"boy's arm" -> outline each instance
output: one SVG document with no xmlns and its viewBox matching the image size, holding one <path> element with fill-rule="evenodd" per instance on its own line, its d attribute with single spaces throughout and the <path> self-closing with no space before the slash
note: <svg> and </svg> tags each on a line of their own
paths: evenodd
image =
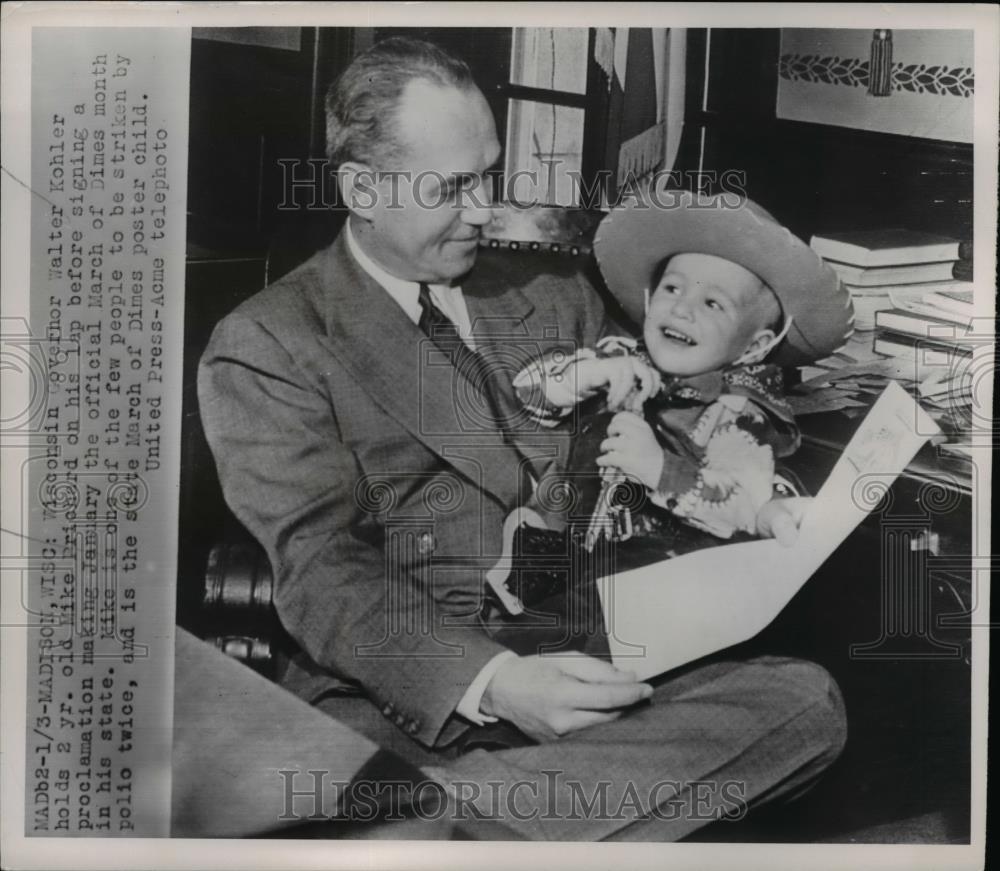
<svg viewBox="0 0 1000 871">
<path fill-rule="evenodd" d="M 665 480 L 661 477 L 661 489 L 650 498 L 692 524 L 722 538 L 728 538 L 738 531 L 752 533 L 756 532 L 756 518 L 759 511 L 773 496 L 774 467 L 773 452 L 768 445 L 759 443 L 748 433 L 732 423 L 717 430 L 711 437 L 704 460 L 694 473 L 694 484 L 684 489 L 684 485 L 691 481 L 691 468 L 674 469 L 680 480 L 671 481 L 664 489 Z"/>
<path fill-rule="evenodd" d="M 512 381 L 518 401 L 531 417 L 545 426 L 555 426 L 583 399 L 577 377 L 577 363 L 583 359 L 596 359 L 596 353 L 588 348 L 583 348 L 571 355 L 558 351 L 550 353 L 531 363 L 519 372 Z"/>
<path fill-rule="evenodd" d="M 774 438 L 768 414 L 746 397 L 723 396 L 706 409 L 691 435 L 695 445 L 703 450 L 700 462 L 693 457 L 683 457 L 671 451 L 665 452 L 663 473 L 652 500 L 693 524 L 723 538 L 730 538 L 735 531 L 756 532 L 756 517 L 761 508 L 774 497 L 776 491 Z"/>
<path fill-rule="evenodd" d="M 551 426 L 558 424 L 578 404 L 604 390 L 607 394 L 607 406 L 613 410 L 622 406 L 626 399 L 639 405 L 659 388 L 660 384 L 658 373 L 638 358 L 626 353 L 607 356 L 588 348 L 584 348 L 571 355 L 561 351 L 554 351 L 533 362 L 520 371 L 512 381 L 518 399 L 526 411 L 541 424 Z"/>
</svg>

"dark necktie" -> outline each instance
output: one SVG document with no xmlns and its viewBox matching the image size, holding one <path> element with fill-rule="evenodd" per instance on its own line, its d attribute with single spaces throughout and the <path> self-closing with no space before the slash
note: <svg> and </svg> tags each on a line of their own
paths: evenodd
<svg viewBox="0 0 1000 871">
<path fill-rule="evenodd" d="M 477 394 L 483 398 L 483 407 L 465 409 L 481 424 L 488 421 L 500 430 L 506 442 L 510 443 L 510 418 L 502 409 L 502 392 L 497 383 L 502 376 L 498 369 L 490 364 L 481 354 L 469 347 L 460 337 L 457 325 L 434 304 L 428 285 L 420 282 L 418 298 L 421 310 L 418 326 L 434 343 L 460 373 L 478 388 Z"/>
<path fill-rule="evenodd" d="M 456 324 L 434 304 L 427 284 L 420 283 L 418 296 L 421 312 L 417 326 L 433 341 L 435 345 L 476 389 L 470 398 L 471 403 L 461 410 L 480 427 L 487 422 L 498 429 L 505 443 L 523 457 L 513 438 L 517 418 L 523 413 L 519 406 L 513 403 L 501 383 L 505 377 L 502 369 L 468 346 L 461 338 Z M 518 484 L 521 503 L 533 492 L 529 463 L 520 463 Z"/>
<path fill-rule="evenodd" d="M 519 462 L 517 469 L 518 504 L 524 504 L 535 490 L 533 475 L 539 475 L 541 470 L 533 467 L 534 462 L 521 451 L 513 437 L 519 419 L 523 419 L 524 411 L 514 398 L 509 387 L 510 381 L 502 369 L 463 342 L 455 322 L 435 305 L 428 286 L 420 281 L 420 315 L 417 326 L 468 380 L 476 389 L 470 398 L 475 405 L 468 404 L 461 410 L 479 426 L 487 422 L 499 430 L 505 444 L 514 450 L 523 462 Z"/>
</svg>

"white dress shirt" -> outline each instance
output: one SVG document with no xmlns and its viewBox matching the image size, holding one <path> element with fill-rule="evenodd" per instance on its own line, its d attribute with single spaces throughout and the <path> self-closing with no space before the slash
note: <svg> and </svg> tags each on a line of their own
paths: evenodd
<svg viewBox="0 0 1000 871">
<path fill-rule="evenodd" d="M 415 324 L 419 323 L 421 312 L 419 301 L 419 282 L 404 280 L 392 275 L 374 261 L 362 250 L 351 229 L 351 223 L 349 218 L 345 229 L 349 251 L 364 271 L 386 290 Z M 460 336 L 467 345 L 474 349 L 475 345 L 472 335 L 471 323 L 460 285 L 428 284 L 431 296 L 436 306 L 456 325 Z"/>
<path fill-rule="evenodd" d="M 419 301 L 419 283 L 398 278 L 390 274 L 363 251 L 353 235 L 350 217 L 345 226 L 345 230 L 348 249 L 360 267 L 396 301 L 414 324 L 418 324 L 421 312 Z M 496 717 L 483 714 L 480 709 L 482 697 L 490 681 L 504 661 L 518 654 L 508 650 L 498 654 L 484 666 L 469 686 L 456 708 L 456 712 L 478 726 L 497 721 Z M 460 336 L 468 346 L 475 348 L 469 315 L 460 286 L 456 285 L 428 284 L 431 297 L 440 310 L 456 325 Z"/>
</svg>

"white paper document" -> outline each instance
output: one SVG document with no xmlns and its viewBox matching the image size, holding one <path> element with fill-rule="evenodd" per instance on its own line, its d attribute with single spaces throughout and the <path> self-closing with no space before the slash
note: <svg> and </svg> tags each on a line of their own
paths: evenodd
<svg viewBox="0 0 1000 871">
<path fill-rule="evenodd" d="M 613 662 L 618 667 L 635 671 L 641 681 L 753 637 L 773 620 L 794 595 L 878 503 L 881 496 L 929 437 L 940 432 L 932 420 L 903 389 L 891 381 L 866 417 L 807 510 L 794 545 L 786 547 L 771 539 L 714 547 L 605 578 L 598 583 Z"/>
</svg>

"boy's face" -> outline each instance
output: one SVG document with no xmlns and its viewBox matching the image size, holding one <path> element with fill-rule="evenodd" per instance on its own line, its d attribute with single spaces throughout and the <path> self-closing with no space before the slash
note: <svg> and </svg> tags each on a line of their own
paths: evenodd
<svg viewBox="0 0 1000 871">
<path fill-rule="evenodd" d="M 766 327 L 781 314 L 777 300 L 757 276 L 735 263 L 713 255 L 682 253 L 671 258 L 658 285 L 654 288 L 644 323 L 644 338 L 649 355 L 655 366 L 665 373 L 683 376 L 691 376 L 719 369 L 735 361 L 750 349 L 762 347 L 774 337 L 774 332 Z"/>
</svg>

